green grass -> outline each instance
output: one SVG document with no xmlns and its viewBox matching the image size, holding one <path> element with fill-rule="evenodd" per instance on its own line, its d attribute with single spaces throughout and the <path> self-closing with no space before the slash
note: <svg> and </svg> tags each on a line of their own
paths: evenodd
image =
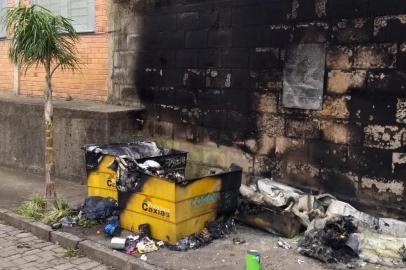
<svg viewBox="0 0 406 270">
<path fill-rule="evenodd" d="M 79 249 L 73 248 L 74 247 L 69 247 L 65 249 L 64 252 L 64 257 L 75 257 L 79 255 Z"/>
<path fill-rule="evenodd" d="M 83 216 L 79 219 L 78 224 L 78 225 L 82 227 L 89 228 L 94 226 L 98 224 L 99 223 L 95 220 L 90 220 Z"/>
<path fill-rule="evenodd" d="M 14 212 L 20 215 L 28 218 L 32 218 L 36 220 L 41 220 L 43 217 L 46 210 L 46 201 L 42 195 L 35 193 L 26 201 L 21 204 L 22 205 L 12 210 L 14 211 Z"/>
<path fill-rule="evenodd" d="M 12 210 L 16 213 L 20 215 L 28 218 L 32 218 L 36 220 L 41 221 L 47 224 L 53 223 L 66 216 L 69 216 L 71 212 L 71 208 L 70 207 L 65 199 L 60 198 L 56 200 L 53 206 L 50 210 L 47 209 L 47 205 L 46 201 L 42 195 L 36 193 L 31 195 L 31 196 L 28 200 L 24 202 L 18 207 Z"/>
<path fill-rule="evenodd" d="M 43 222 L 47 224 L 50 224 L 55 222 L 62 218 L 70 215 L 71 213 L 71 209 L 69 205 L 66 200 L 62 198 L 58 198 L 55 202 L 51 210 L 44 214 L 42 221 Z"/>
</svg>

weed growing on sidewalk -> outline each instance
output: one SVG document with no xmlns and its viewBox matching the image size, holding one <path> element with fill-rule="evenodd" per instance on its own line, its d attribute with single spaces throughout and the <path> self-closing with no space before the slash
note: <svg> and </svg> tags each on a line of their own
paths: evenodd
<svg viewBox="0 0 406 270">
<path fill-rule="evenodd" d="M 18 207 L 12 210 L 19 215 L 29 218 L 32 218 L 36 220 L 39 220 L 43 218 L 46 208 L 46 201 L 42 195 L 38 194 L 34 194 L 32 195 L 31 195 L 30 199 L 22 203 L 21 206 Z"/>
<path fill-rule="evenodd" d="M 64 252 L 64 257 L 75 257 L 79 255 L 79 249 L 73 248 L 74 247 L 69 247 L 65 249 Z"/>
<path fill-rule="evenodd" d="M 64 217 L 68 217 L 71 213 L 71 209 L 68 203 L 65 199 L 61 198 L 58 198 L 54 203 L 54 204 L 51 210 L 45 214 L 43 219 L 41 221 L 47 224 L 53 223 Z"/>
</svg>

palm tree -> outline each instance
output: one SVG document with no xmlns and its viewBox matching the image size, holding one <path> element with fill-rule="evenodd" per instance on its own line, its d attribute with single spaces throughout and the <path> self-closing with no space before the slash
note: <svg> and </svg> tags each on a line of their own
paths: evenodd
<svg viewBox="0 0 406 270">
<path fill-rule="evenodd" d="M 45 79 L 46 83 L 44 91 L 45 151 L 45 196 L 48 202 L 52 202 L 56 197 L 56 191 L 53 179 L 54 173 L 53 125 L 52 80 L 53 75 L 58 68 L 65 70 L 74 70 L 78 68 L 79 64 L 76 54 L 75 44 L 78 40 L 77 34 L 69 19 L 59 16 L 54 15 L 48 10 L 36 5 L 28 6 L 20 5 L 8 9 L 5 18 L 5 23 L 7 31 L 12 35 L 9 52 L 9 56 L 12 61 L 20 67 L 25 67 L 26 72 L 31 66 L 42 67 L 45 69 Z"/>
</svg>

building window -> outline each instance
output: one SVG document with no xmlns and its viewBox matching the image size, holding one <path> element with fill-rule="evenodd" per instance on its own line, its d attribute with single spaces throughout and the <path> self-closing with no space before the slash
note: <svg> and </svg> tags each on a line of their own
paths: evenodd
<svg viewBox="0 0 406 270">
<path fill-rule="evenodd" d="M 6 13 L 7 4 L 7 0 L 0 0 L 0 38 L 2 38 L 6 37 L 6 32 L 5 25 L 3 23 L 4 17 Z"/>
<path fill-rule="evenodd" d="M 33 2 L 38 5 L 48 9 L 55 14 L 63 16 L 72 20 L 72 24 L 75 28 L 78 33 L 89 32 L 95 32 L 95 0 L 34 0 Z"/>
<path fill-rule="evenodd" d="M 282 102 L 283 106 L 289 108 L 294 108 L 314 110 L 320 110 L 322 107 L 324 83 L 325 63 L 325 58 L 326 52 L 324 44 L 300 44 L 289 47 L 287 58 L 284 69 L 284 76 Z"/>
</svg>

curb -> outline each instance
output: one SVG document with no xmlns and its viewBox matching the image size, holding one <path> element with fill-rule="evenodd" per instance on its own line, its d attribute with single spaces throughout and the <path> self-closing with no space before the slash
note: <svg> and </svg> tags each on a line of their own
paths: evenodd
<svg viewBox="0 0 406 270">
<path fill-rule="evenodd" d="M 0 209 L 0 219 L 12 226 L 31 233 L 42 240 L 60 245 L 64 248 L 77 248 L 87 257 L 120 270 L 162 270 L 161 268 L 150 265 L 138 259 L 125 254 L 110 249 L 100 244 L 90 240 L 80 238 L 75 235 L 65 232 L 53 231 L 50 226 L 44 224 L 18 215 L 5 209 Z"/>
</svg>

